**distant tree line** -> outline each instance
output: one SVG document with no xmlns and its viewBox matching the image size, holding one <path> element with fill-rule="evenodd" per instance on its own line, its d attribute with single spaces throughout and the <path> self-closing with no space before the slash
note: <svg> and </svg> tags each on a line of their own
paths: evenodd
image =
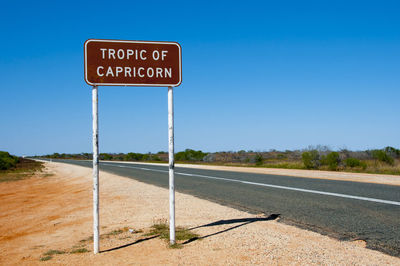
<svg viewBox="0 0 400 266">
<path fill-rule="evenodd" d="M 161 151 L 157 153 L 136 153 L 132 152 L 126 153 L 100 153 L 99 156 L 100 160 L 131 161 L 151 161 L 168 162 L 168 152 Z M 203 159 L 208 153 L 203 152 L 190 149 L 186 149 L 185 151 L 179 152 L 175 154 L 175 160 L 180 161 L 191 161 L 189 162 L 203 161 Z M 54 159 L 64 159 L 87 160 L 92 160 L 92 154 L 90 153 L 70 154 L 64 153 L 55 153 L 41 156 L 33 156 L 38 157 Z"/>
<path fill-rule="evenodd" d="M 336 171 L 347 170 L 352 171 L 400 174 L 400 150 L 389 146 L 382 149 L 376 149 L 360 151 L 353 151 L 346 149 L 342 149 L 335 151 L 326 146 L 319 145 L 317 146 L 310 146 L 302 150 L 291 150 L 279 151 L 275 150 L 263 151 L 242 150 L 238 151 L 204 152 L 200 150 L 186 149 L 175 154 L 175 160 L 179 162 L 202 163 L 222 165 L 252 166 L 263 167 L 303 169 L 315 169 Z M 168 153 L 163 151 L 156 153 L 137 153 L 133 152 L 125 153 L 100 153 L 100 160 L 121 161 L 168 162 Z M 75 159 L 92 160 L 92 153 L 69 154 L 61 153 L 55 153 L 41 157 L 60 159 Z"/>
<path fill-rule="evenodd" d="M 70 159 L 83 160 L 87 160 L 92 159 L 92 153 L 81 153 L 77 154 L 59 153 L 52 153 L 54 154 L 50 154 L 38 156 L 33 156 L 33 158 L 41 158 L 60 159 Z"/>
</svg>

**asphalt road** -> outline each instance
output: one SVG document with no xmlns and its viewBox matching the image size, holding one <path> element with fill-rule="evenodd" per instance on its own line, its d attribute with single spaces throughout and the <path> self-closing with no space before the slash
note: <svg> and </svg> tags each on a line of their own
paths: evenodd
<svg viewBox="0 0 400 266">
<path fill-rule="evenodd" d="M 359 239 L 367 241 L 367 247 L 385 252 L 394 256 L 400 257 L 400 186 L 394 186 L 342 181 L 337 181 L 296 177 L 224 171 L 207 170 L 175 167 L 175 186 L 177 191 L 189 194 L 252 213 L 279 214 L 281 222 L 321 233 L 343 240 L 354 240 Z M 131 164 L 108 162 L 100 162 L 101 170 L 162 187 L 168 188 L 168 165 Z M 88 167 L 92 167 L 91 161 L 56 160 L 69 163 Z"/>
</svg>

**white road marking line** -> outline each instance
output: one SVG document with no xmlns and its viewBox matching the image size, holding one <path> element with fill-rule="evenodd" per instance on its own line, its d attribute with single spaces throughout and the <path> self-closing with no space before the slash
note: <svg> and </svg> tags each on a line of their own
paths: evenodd
<svg viewBox="0 0 400 266">
<path fill-rule="evenodd" d="M 233 182 L 245 184 L 252 185 L 267 187 L 296 191 L 316 194 L 332 196 L 344 198 L 355 199 L 365 201 L 375 202 L 380 203 L 392 205 L 400 206 L 400 202 L 373 198 L 366 197 L 356 196 L 345 194 L 337 193 L 306 189 L 292 187 L 275 185 L 262 183 L 253 182 L 242 180 L 233 179 L 218 177 L 195 174 L 184 173 L 176 172 L 175 174 L 187 176 L 194 176 L 203 178 Z M 127 168 L 131 168 L 149 171 L 168 173 L 168 170 L 162 170 L 146 168 L 129 166 L 116 165 L 112 164 L 101 163 L 102 165 L 106 165 Z"/>
</svg>

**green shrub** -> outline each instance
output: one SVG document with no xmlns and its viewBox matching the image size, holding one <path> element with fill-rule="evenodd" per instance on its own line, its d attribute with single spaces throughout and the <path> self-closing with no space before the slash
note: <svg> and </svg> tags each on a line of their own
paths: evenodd
<svg viewBox="0 0 400 266">
<path fill-rule="evenodd" d="M 340 162 L 340 157 L 338 152 L 330 152 L 326 157 L 326 163 L 328 166 L 330 171 L 331 170 L 337 170 L 337 168 Z"/>
<path fill-rule="evenodd" d="M 113 159 L 112 155 L 105 153 L 100 153 L 100 156 L 99 156 L 101 160 L 112 160 Z"/>
<path fill-rule="evenodd" d="M 287 155 L 283 154 L 279 154 L 275 157 L 280 160 L 285 159 L 287 159 Z"/>
<path fill-rule="evenodd" d="M 356 167 L 360 167 L 364 169 L 364 171 L 367 167 L 367 164 L 366 163 L 359 160 L 355 158 L 347 158 L 345 161 L 345 166 L 348 167 L 352 168 Z"/>
<path fill-rule="evenodd" d="M 319 165 L 320 165 L 319 154 L 317 150 L 311 150 L 302 153 L 302 160 L 305 167 L 305 168 L 310 169 L 318 169 Z"/>
<path fill-rule="evenodd" d="M 355 158 L 347 158 L 345 161 L 346 168 L 347 167 L 357 167 L 361 165 L 361 161 Z"/>
<path fill-rule="evenodd" d="M 124 160 L 129 161 L 140 161 L 144 159 L 144 155 L 139 153 L 135 153 L 129 152 L 131 153 L 127 153 L 124 157 Z"/>
<path fill-rule="evenodd" d="M 393 165 L 394 163 L 394 159 L 384 150 L 373 150 L 372 153 L 373 158 L 378 160 L 379 161 L 384 162 L 390 165 Z"/>
<path fill-rule="evenodd" d="M 310 152 L 303 152 L 302 155 L 302 160 L 305 167 L 305 168 L 310 169 L 314 168 L 313 167 L 312 160 L 312 156 Z"/>
<path fill-rule="evenodd" d="M 0 170 L 7 170 L 15 167 L 19 160 L 18 157 L 10 155 L 9 153 L 4 151 L 0 151 Z"/>
<path fill-rule="evenodd" d="M 202 161 L 203 159 L 207 154 L 208 153 L 203 153 L 201 150 L 197 151 L 189 149 L 184 150 L 186 151 L 176 153 L 175 155 L 175 159 L 178 161 Z"/>
<path fill-rule="evenodd" d="M 151 158 L 152 161 L 161 161 L 161 158 L 160 157 L 156 155 L 152 155 Z"/>
<path fill-rule="evenodd" d="M 148 153 L 149 154 L 133 153 L 132 152 L 125 155 L 124 156 L 124 160 L 129 161 L 161 161 L 160 157 L 154 154 Z"/>
<path fill-rule="evenodd" d="M 394 157 L 399 158 L 400 156 L 400 150 L 393 147 L 388 146 L 384 149 L 386 153 L 392 157 Z"/>
<path fill-rule="evenodd" d="M 261 166 L 263 163 L 263 156 L 260 154 L 256 154 L 255 159 L 256 166 Z"/>
</svg>

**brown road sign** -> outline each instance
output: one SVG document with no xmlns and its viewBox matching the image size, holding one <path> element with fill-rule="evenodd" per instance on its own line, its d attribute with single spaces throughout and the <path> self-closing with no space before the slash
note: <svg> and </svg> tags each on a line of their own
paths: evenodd
<svg viewBox="0 0 400 266">
<path fill-rule="evenodd" d="M 181 75 L 182 71 L 181 60 L 181 48 L 179 44 L 174 42 L 127 41 L 117 40 L 106 40 L 88 39 L 84 45 L 84 54 L 85 80 L 89 85 L 128 86 L 180 86 L 182 78 Z"/>
</svg>

